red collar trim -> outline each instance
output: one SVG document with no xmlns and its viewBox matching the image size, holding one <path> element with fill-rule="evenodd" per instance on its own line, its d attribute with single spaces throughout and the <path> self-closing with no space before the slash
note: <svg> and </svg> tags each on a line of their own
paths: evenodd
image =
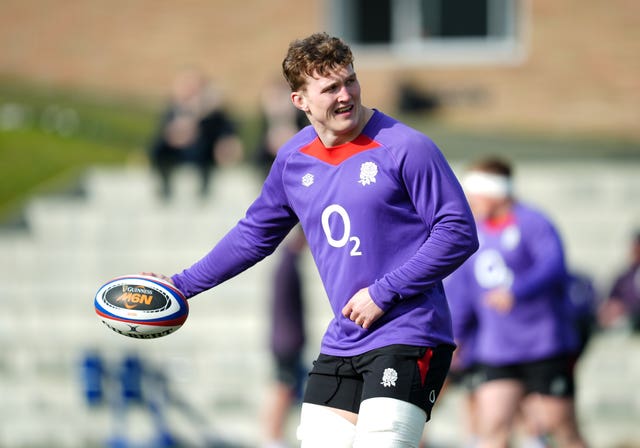
<svg viewBox="0 0 640 448">
<path fill-rule="evenodd" d="M 516 222 L 516 217 L 512 212 L 502 217 L 495 219 L 485 220 L 483 223 L 484 227 L 490 232 L 498 232 L 503 230 Z"/>
<path fill-rule="evenodd" d="M 326 148 L 317 136 L 309 145 L 300 149 L 300 152 L 316 158 L 322 161 L 330 164 L 336 166 L 353 156 L 361 152 L 382 146 L 377 142 L 364 134 L 360 134 L 357 138 L 350 142 L 334 147 Z"/>
</svg>

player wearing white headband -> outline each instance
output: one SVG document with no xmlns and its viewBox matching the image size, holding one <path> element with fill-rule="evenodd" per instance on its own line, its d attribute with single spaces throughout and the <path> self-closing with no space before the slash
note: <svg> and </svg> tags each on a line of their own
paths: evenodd
<svg viewBox="0 0 640 448">
<path fill-rule="evenodd" d="M 557 447 L 584 447 L 574 414 L 574 380 L 573 369 L 577 344 L 577 335 L 571 323 L 565 290 L 567 275 L 561 238 L 550 220 L 539 211 L 518 201 L 514 196 L 511 164 L 499 158 L 488 158 L 475 162 L 463 177 L 462 184 L 476 219 L 480 244 L 480 249 L 447 279 L 447 293 L 452 303 L 458 304 L 452 310 L 455 334 L 471 326 L 476 329 L 473 358 L 479 373 L 473 377 L 482 382 L 475 392 L 476 418 L 479 442 L 477 448 L 508 448 L 514 420 L 526 396 L 533 396 L 533 420 L 541 435 L 551 435 Z"/>
<path fill-rule="evenodd" d="M 468 194 L 479 195 L 492 198 L 501 199 L 510 198 L 513 194 L 513 188 L 511 178 L 505 174 L 493 173 L 478 171 L 472 171 L 463 178 L 463 187 Z"/>
</svg>

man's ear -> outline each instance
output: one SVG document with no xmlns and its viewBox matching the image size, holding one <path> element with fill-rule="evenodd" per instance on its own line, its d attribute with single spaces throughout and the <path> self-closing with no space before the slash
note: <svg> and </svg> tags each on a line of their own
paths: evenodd
<svg viewBox="0 0 640 448">
<path fill-rule="evenodd" d="M 295 92 L 291 92 L 291 96 L 290 97 L 292 102 L 295 107 L 302 111 L 306 113 L 309 112 L 309 108 L 306 102 L 306 98 L 298 91 L 293 91 Z"/>
</svg>

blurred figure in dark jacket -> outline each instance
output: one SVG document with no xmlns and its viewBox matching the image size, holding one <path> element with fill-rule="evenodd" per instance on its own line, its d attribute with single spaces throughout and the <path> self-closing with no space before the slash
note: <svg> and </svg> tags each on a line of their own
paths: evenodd
<svg viewBox="0 0 640 448">
<path fill-rule="evenodd" d="M 149 148 L 149 154 L 152 165 L 159 175 L 161 183 L 161 194 L 164 199 L 171 197 L 171 175 L 177 166 L 183 164 L 193 164 L 197 169 L 201 180 L 200 195 L 207 196 L 213 167 L 217 165 L 226 165 L 239 161 L 243 151 L 241 142 L 237 136 L 236 127 L 222 106 L 220 94 L 204 76 L 201 72 L 193 69 L 185 69 L 177 74 L 173 83 L 169 103 L 160 121 L 159 129 Z"/>
</svg>

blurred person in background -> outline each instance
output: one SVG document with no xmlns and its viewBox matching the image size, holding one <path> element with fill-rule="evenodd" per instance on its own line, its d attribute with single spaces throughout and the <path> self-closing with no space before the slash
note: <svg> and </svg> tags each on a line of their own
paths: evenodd
<svg viewBox="0 0 640 448">
<path fill-rule="evenodd" d="M 149 149 L 150 160 L 160 179 L 162 198 L 167 199 L 172 195 L 171 176 L 176 167 L 183 164 L 191 164 L 198 170 L 201 182 L 199 194 L 203 197 L 208 194 L 212 169 L 217 165 L 224 166 L 238 162 L 243 156 L 242 143 L 238 137 L 234 123 L 222 106 L 221 95 L 205 77 L 203 73 L 195 69 L 184 69 L 178 73 L 173 81 L 169 103 L 160 121 L 159 127 Z"/>
<path fill-rule="evenodd" d="M 594 333 L 597 329 L 597 312 L 600 299 L 591 276 L 583 272 L 572 270 L 568 275 L 566 289 L 569 311 L 576 328 L 578 339 L 576 354 L 577 360 L 584 353 Z"/>
<path fill-rule="evenodd" d="M 273 278 L 271 305 L 270 350 L 274 361 L 275 377 L 263 410 L 264 428 L 264 448 L 284 448 L 289 446 L 286 441 L 286 429 L 288 417 L 293 407 L 301 403 L 305 377 L 309 369 L 305 364 L 303 359 L 305 342 L 304 299 L 302 279 L 299 269 L 299 259 L 306 246 L 306 240 L 301 229 L 297 226 L 290 234 L 280 250 L 279 258 Z"/>
<path fill-rule="evenodd" d="M 288 417 L 293 407 L 301 403 L 304 383 L 308 368 L 304 363 L 303 354 L 305 343 L 304 301 L 302 278 L 299 265 L 301 255 L 306 247 L 306 239 L 301 228 L 297 225 L 285 240 L 278 253 L 278 259 L 272 280 L 270 326 L 270 350 L 274 364 L 274 381 L 270 388 L 263 410 L 264 438 L 263 448 L 284 448 L 288 446 L 286 439 L 286 428 Z M 304 113 L 294 107 L 290 99 L 290 91 L 285 81 L 279 79 L 269 83 L 262 91 L 260 100 L 261 122 L 261 135 L 255 153 L 255 163 L 266 178 L 279 149 L 302 128 L 309 123 Z"/>
<path fill-rule="evenodd" d="M 309 123 L 304 113 L 292 105 L 290 98 L 290 89 L 284 80 L 278 79 L 270 81 L 263 89 L 260 96 L 260 135 L 254 158 L 255 164 L 266 179 L 266 177 L 276 157 L 278 150 L 295 134 Z"/>
<path fill-rule="evenodd" d="M 476 220 L 481 248 L 453 275 L 463 283 L 448 290 L 451 302 L 471 306 L 471 310 L 453 309 L 460 321 L 456 326 L 477 325 L 474 349 L 478 372 L 474 403 L 477 422 L 478 448 L 505 448 L 509 446 L 516 421 L 522 414 L 525 397 L 536 395 L 536 399 L 528 402 L 527 411 L 533 409 L 533 417 L 526 419 L 538 426 L 536 434 L 552 436 L 555 446 L 576 448 L 585 446 L 576 422 L 574 403 L 574 364 L 578 343 L 576 331 L 571 319 L 566 292 L 567 275 L 562 244 L 559 234 L 548 218 L 539 211 L 516 200 L 513 191 L 512 168 L 509 162 L 497 157 L 489 157 L 473 163 L 463 177 L 462 183 Z M 463 322 L 465 318 L 478 321 Z"/>
<path fill-rule="evenodd" d="M 630 328 L 635 332 L 640 332 L 640 231 L 637 231 L 631 240 L 629 254 L 630 260 L 627 266 L 616 277 L 607 298 L 600 307 L 598 314 L 599 323 L 604 329 L 621 328 Z"/>
<path fill-rule="evenodd" d="M 474 447 L 477 440 L 477 420 L 475 391 L 478 384 L 476 354 L 476 344 L 478 328 L 478 322 L 474 312 L 474 304 L 467 302 L 474 299 L 472 294 L 467 293 L 467 287 L 474 280 L 465 278 L 471 272 L 468 270 L 458 269 L 446 278 L 443 282 L 451 312 L 454 339 L 457 346 L 454 352 L 450 369 L 443 392 L 452 387 L 463 388 L 462 411 L 464 430 L 463 447 Z"/>
</svg>

